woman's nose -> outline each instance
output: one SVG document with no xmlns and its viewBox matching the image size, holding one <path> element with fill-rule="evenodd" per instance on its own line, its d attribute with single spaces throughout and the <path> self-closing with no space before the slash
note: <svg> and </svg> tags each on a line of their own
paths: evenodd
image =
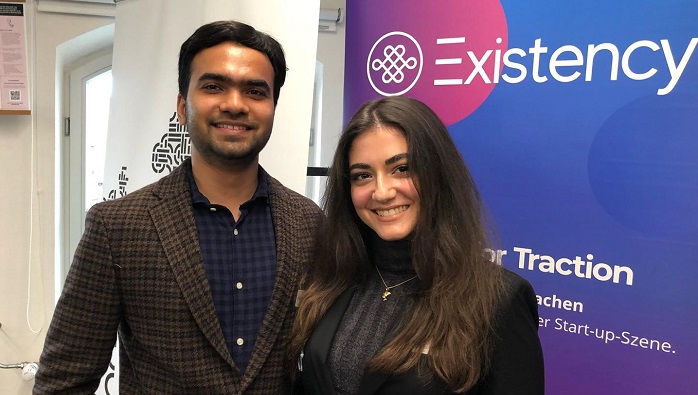
<svg viewBox="0 0 698 395">
<path fill-rule="evenodd" d="M 396 191 L 393 184 L 389 178 L 390 177 L 378 176 L 376 180 L 375 188 L 372 196 L 374 200 L 379 201 L 388 201 L 396 196 Z"/>
</svg>

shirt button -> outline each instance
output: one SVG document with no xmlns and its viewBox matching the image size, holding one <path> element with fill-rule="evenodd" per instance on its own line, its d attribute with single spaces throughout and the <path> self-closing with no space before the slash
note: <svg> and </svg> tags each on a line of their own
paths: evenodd
<svg viewBox="0 0 698 395">
<path fill-rule="evenodd" d="M 210 211 L 212 212 L 216 212 L 218 210 L 214 207 L 210 207 Z"/>
<path fill-rule="evenodd" d="M 236 345 L 242 346 L 244 344 L 244 340 L 242 338 L 238 338 L 236 342 L 238 344 Z"/>
<path fill-rule="evenodd" d="M 236 288 L 239 290 L 243 288 L 243 284 L 241 282 L 237 282 L 236 284 Z"/>
<path fill-rule="evenodd" d="M 233 233 L 236 237 L 238 234 L 239 233 L 237 228 L 235 228 L 233 232 Z"/>
</svg>

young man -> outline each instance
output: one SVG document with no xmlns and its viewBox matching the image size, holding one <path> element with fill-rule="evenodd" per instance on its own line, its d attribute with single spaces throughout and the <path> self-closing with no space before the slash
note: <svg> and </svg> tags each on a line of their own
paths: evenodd
<svg viewBox="0 0 698 395">
<path fill-rule="evenodd" d="M 186 124 L 192 140 L 192 158 L 157 182 L 117 200 L 97 204 L 88 213 L 85 233 L 77 250 L 49 330 L 34 387 L 35 393 L 93 393 L 108 365 L 118 330 L 120 342 L 120 393 L 195 394 L 275 394 L 289 391 L 286 352 L 299 276 L 310 258 L 315 232 L 323 214 L 313 202 L 282 186 L 258 165 L 258 155 L 271 135 L 276 103 L 287 72 L 283 50 L 275 39 L 237 21 L 211 22 L 199 28 L 180 48 L 178 112 L 179 123 Z"/>
</svg>

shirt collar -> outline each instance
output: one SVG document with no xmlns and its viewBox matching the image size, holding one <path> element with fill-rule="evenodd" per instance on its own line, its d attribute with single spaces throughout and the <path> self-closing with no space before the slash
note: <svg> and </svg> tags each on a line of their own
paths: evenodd
<svg viewBox="0 0 698 395">
<path fill-rule="evenodd" d="M 258 171 L 257 175 L 258 179 L 258 184 L 254 194 L 247 202 L 243 203 L 244 206 L 249 203 L 258 201 L 263 202 L 268 202 L 269 195 L 268 174 L 261 165 L 258 165 Z M 192 204 L 203 204 L 207 206 L 211 205 L 209 199 L 200 192 L 194 178 L 192 168 L 191 161 L 187 161 L 185 164 L 186 168 L 186 172 L 190 187 L 192 200 Z"/>
</svg>

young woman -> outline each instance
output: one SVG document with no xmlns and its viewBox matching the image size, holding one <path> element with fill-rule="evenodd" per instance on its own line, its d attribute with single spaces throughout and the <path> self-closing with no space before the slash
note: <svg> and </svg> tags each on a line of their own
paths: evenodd
<svg viewBox="0 0 698 395">
<path fill-rule="evenodd" d="M 375 394 L 544 394 L 543 358 L 538 335 L 537 305 L 532 287 L 521 277 L 489 261 L 484 251 L 489 246 L 479 196 L 474 181 L 443 123 L 431 109 L 415 99 L 391 97 L 366 103 L 349 122 L 339 142 L 330 171 L 324 204 L 327 217 L 318 245 L 314 265 L 308 273 L 296 317 L 291 348 L 297 363 L 297 392 L 316 395 Z"/>
</svg>

